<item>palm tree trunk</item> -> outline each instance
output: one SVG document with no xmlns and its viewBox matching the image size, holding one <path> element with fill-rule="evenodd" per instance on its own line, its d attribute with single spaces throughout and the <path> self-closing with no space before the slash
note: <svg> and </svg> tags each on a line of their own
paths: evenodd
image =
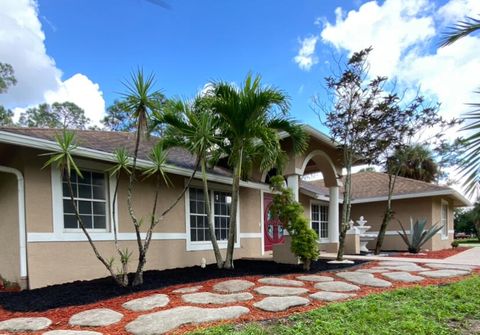
<svg viewBox="0 0 480 335">
<path fill-rule="evenodd" d="M 387 200 L 387 205 L 382 221 L 379 231 L 375 248 L 374 253 L 376 255 L 380 254 L 387 228 L 393 216 L 392 203 L 392 197 L 396 179 L 396 175 L 389 174 L 389 186 Z"/>
<path fill-rule="evenodd" d="M 118 196 L 118 191 L 120 180 L 120 171 L 118 171 L 118 175 L 116 177 L 116 181 L 113 198 L 112 211 L 112 223 L 114 235 L 114 243 L 117 254 L 119 255 L 122 267 L 121 280 L 126 287 L 128 284 L 128 260 L 124 258 L 120 249 L 118 242 L 117 226 L 116 217 L 116 213 L 115 209 Z"/>
<path fill-rule="evenodd" d="M 237 213 L 238 202 L 239 196 L 240 183 L 241 171 L 243 156 L 243 148 L 240 148 L 237 160 L 233 173 L 232 196 L 231 209 L 229 231 L 227 248 L 226 259 L 224 264 L 224 268 L 229 269 L 233 269 L 234 267 L 233 260 L 234 246 L 236 239 Z"/>
<path fill-rule="evenodd" d="M 210 238 L 212 245 L 217 265 L 219 269 L 223 268 L 223 259 L 220 251 L 215 233 L 214 219 L 212 213 L 211 204 L 209 194 L 208 184 L 206 174 L 206 163 L 204 158 L 202 158 L 201 166 L 202 172 L 203 189 L 204 193 L 207 216 Z"/>
</svg>

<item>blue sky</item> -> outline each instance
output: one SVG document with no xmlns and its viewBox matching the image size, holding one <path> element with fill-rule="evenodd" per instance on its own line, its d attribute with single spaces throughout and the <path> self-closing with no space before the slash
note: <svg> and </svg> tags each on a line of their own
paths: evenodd
<svg viewBox="0 0 480 335">
<path fill-rule="evenodd" d="M 312 107 L 312 96 L 323 93 L 324 77 L 330 74 L 336 57 L 346 57 L 353 52 L 371 45 L 375 48 L 371 58 L 371 72 L 396 78 L 402 89 L 421 89 L 430 99 L 442 101 L 444 114 L 458 115 L 466 109 L 464 103 L 472 98 L 472 88 L 480 86 L 480 82 L 470 73 L 480 73 L 480 37 L 473 36 L 452 47 L 437 50 L 439 34 L 467 13 L 480 12 L 480 0 L 389 0 L 381 1 L 217 0 L 166 0 L 172 8 L 166 10 L 145 0 L 37 0 L 2 0 L 0 4 L 0 33 L 0 57 L 0 61 L 14 65 L 19 83 L 6 94 L 0 95 L 0 103 L 15 109 L 17 114 L 27 107 L 45 101 L 71 100 L 81 106 L 93 121 L 98 122 L 106 106 L 110 105 L 123 89 L 121 84 L 138 66 L 155 73 L 159 87 L 169 97 L 191 98 L 210 80 L 223 80 L 239 83 L 249 71 L 261 74 L 264 82 L 285 90 L 291 98 L 293 117 L 322 129 Z"/>
<path fill-rule="evenodd" d="M 291 98 L 293 115 L 303 121 L 316 122 L 316 117 L 310 109 L 310 97 L 321 87 L 326 70 L 324 65 L 309 72 L 301 71 L 293 60 L 298 48 L 300 36 L 312 34 L 318 28 L 313 24 L 319 14 L 333 20 L 335 5 L 342 5 L 333 1 L 304 1 L 300 4 L 298 0 L 278 1 L 170 1 L 171 8 L 167 10 L 143 0 L 101 1 L 74 1 L 40 0 L 40 17 L 47 37 L 46 42 L 47 50 L 68 78 L 79 71 L 100 85 L 108 106 L 117 96 L 116 92 L 123 90 L 120 81 L 139 65 L 156 74 L 158 85 L 169 96 L 191 97 L 209 80 L 241 81 L 248 71 L 261 74 L 265 83 L 273 84 L 286 91 Z M 352 3 L 344 0 L 343 5 L 351 7 Z"/>
</svg>

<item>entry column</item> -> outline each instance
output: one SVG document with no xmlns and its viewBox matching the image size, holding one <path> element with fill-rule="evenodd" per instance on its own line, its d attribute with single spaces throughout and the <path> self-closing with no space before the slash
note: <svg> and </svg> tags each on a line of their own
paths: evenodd
<svg viewBox="0 0 480 335">
<path fill-rule="evenodd" d="M 299 201 L 299 175 L 295 174 L 291 175 L 290 174 L 287 178 L 287 183 L 288 187 L 292 190 L 294 197 L 295 201 Z"/>
<path fill-rule="evenodd" d="M 329 188 L 329 192 L 330 198 L 328 216 L 328 226 L 329 238 L 331 243 L 339 243 L 339 186 L 333 186 Z"/>
</svg>

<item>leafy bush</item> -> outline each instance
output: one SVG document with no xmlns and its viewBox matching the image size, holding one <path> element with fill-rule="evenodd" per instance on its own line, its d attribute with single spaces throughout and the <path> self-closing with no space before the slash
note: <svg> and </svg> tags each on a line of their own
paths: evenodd
<svg viewBox="0 0 480 335">
<path fill-rule="evenodd" d="M 452 241 L 451 246 L 453 249 L 457 248 L 459 246 L 459 242 L 457 241 Z"/>
<path fill-rule="evenodd" d="M 420 252 L 422 246 L 429 240 L 439 231 L 442 229 L 442 226 L 437 224 L 432 226 L 426 230 L 425 229 L 426 223 L 427 225 L 427 220 L 423 218 L 418 220 L 414 223 L 412 218 L 410 218 L 410 234 L 408 234 L 401 223 L 399 221 L 402 231 L 397 233 L 401 236 L 408 247 L 408 251 L 411 253 L 416 253 Z"/>
<path fill-rule="evenodd" d="M 304 214 L 303 206 L 298 202 L 294 200 L 292 190 L 286 187 L 283 177 L 276 176 L 270 179 L 272 189 L 275 193 L 273 197 L 272 208 L 272 213 L 282 221 L 286 226 L 288 232 L 292 239 L 291 250 L 302 261 L 305 270 L 310 270 L 311 261 L 318 259 L 319 253 L 317 241 L 318 237 L 315 231 L 309 227 L 308 221 Z"/>
</svg>

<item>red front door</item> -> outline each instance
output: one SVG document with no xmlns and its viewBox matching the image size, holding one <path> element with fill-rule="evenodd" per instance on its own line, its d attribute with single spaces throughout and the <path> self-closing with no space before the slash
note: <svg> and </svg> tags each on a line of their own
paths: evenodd
<svg viewBox="0 0 480 335">
<path fill-rule="evenodd" d="M 271 212 L 272 198 L 272 194 L 265 193 L 264 196 L 264 250 L 268 251 L 272 250 L 272 245 L 274 244 L 283 243 L 284 239 L 284 229 L 283 225 L 278 218 L 274 218 Z"/>
</svg>

